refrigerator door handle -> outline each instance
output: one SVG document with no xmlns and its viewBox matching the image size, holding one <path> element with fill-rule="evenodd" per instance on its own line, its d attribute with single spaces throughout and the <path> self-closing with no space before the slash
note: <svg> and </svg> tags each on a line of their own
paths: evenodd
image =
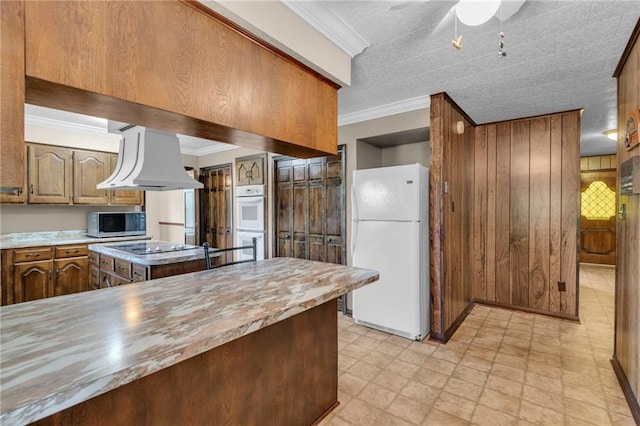
<svg viewBox="0 0 640 426">
<path fill-rule="evenodd" d="M 354 220 L 352 223 L 351 244 L 351 251 L 352 259 L 355 254 L 356 244 L 357 243 L 358 227 L 359 222 Z"/>
<path fill-rule="evenodd" d="M 354 182 L 351 187 L 351 193 L 352 213 L 352 217 L 354 221 L 355 221 L 359 220 L 358 209 L 355 182 Z"/>
</svg>

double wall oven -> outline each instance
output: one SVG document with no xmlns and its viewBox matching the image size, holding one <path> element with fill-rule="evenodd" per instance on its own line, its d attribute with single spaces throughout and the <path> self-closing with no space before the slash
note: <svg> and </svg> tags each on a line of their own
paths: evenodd
<svg viewBox="0 0 640 426">
<path fill-rule="evenodd" d="M 257 260 L 263 260 L 265 248 L 265 235 L 266 231 L 265 222 L 265 197 L 263 185 L 245 185 L 236 188 L 236 204 L 238 217 L 236 231 L 236 240 L 237 246 L 251 246 L 253 237 L 257 239 Z M 238 252 L 238 260 L 252 259 L 252 250 L 243 250 Z"/>
</svg>

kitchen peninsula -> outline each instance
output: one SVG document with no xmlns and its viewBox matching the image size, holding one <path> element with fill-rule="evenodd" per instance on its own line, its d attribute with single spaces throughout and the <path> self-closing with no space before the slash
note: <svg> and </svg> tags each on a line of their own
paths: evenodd
<svg viewBox="0 0 640 426">
<path fill-rule="evenodd" d="M 275 258 L 111 288 L 1 307 L 0 384 L 2 388 L 0 424 L 11 425 L 35 422 L 39 424 L 312 424 L 337 404 L 337 297 L 379 279 L 377 271 L 289 258 Z"/>
</svg>

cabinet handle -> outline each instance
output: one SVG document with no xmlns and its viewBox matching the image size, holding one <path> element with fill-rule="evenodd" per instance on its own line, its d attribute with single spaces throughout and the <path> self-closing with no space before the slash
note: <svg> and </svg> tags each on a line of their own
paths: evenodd
<svg viewBox="0 0 640 426">
<path fill-rule="evenodd" d="M 72 253 L 77 253 L 80 251 L 78 250 L 65 250 L 65 253 L 69 254 Z"/>
<path fill-rule="evenodd" d="M 55 280 L 57 281 L 59 278 L 59 270 L 57 267 L 55 270 Z"/>
<path fill-rule="evenodd" d="M 332 238 L 328 238 L 327 241 L 327 242 L 331 243 L 332 242 Z"/>
<path fill-rule="evenodd" d="M 35 256 L 33 257 L 38 257 L 42 254 L 41 253 L 37 253 L 29 254 L 30 253 L 26 254 L 26 257 L 30 257 Z"/>
<path fill-rule="evenodd" d="M 34 192 L 34 185 L 32 184 L 30 184 L 30 193 L 33 194 Z"/>
<path fill-rule="evenodd" d="M 52 270 L 48 270 L 48 279 L 51 280 L 52 278 Z"/>
</svg>

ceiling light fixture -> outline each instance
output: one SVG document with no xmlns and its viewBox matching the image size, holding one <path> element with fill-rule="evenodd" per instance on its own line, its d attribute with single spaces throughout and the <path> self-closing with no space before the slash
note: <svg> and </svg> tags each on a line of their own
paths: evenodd
<svg viewBox="0 0 640 426">
<path fill-rule="evenodd" d="M 459 0 L 459 1 L 456 7 L 456 17 L 464 24 L 468 26 L 475 26 L 482 25 L 494 16 L 499 9 L 502 2 L 502 0 Z"/>
<path fill-rule="evenodd" d="M 608 130 L 602 133 L 610 139 L 616 141 L 617 141 L 617 138 L 618 134 L 617 129 L 611 129 L 613 130 Z"/>
</svg>

